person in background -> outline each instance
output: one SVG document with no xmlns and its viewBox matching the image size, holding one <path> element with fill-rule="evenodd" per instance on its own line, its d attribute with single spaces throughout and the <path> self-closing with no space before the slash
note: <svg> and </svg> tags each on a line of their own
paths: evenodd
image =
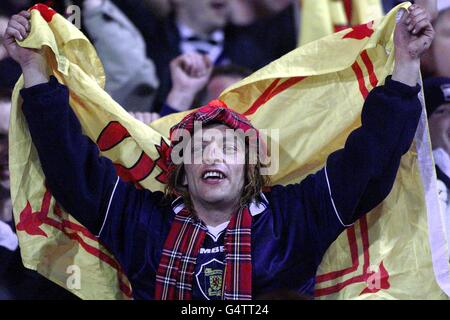
<svg viewBox="0 0 450 320">
<path fill-rule="evenodd" d="M 227 88 L 251 74 L 251 71 L 243 67 L 232 65 L 226 65 L 214 67 L 207 56 L 196 53 L 189 53 L 181 55 L 172 61 L 170 67 L 173 84 L 166 101 L 161 111 L 161 116 L 165 116 L 172 113 L 184 111 L 191 109 L 195 105 L 205 105 L 210 101 L 218 98 L 221 93 Z"/>
<path fill-rule="evenodd" d="M 449 240 L 450 238 L 450 78 L 439 77 L 437 78 L 429 78 L 424 81 L 424 91 L 427 110 L 430 135 L 436 167 L 438 194 L 442 210 L 446 219 L 446 229 Z"/>
<path fill-rule="evenodd" d="M 8 22 L 8 17 L 0 14 L 0 61 L 4 59 L 8 56 L 6 49 L 3 45 L 3 36 L 5 32 Z"/>
<path fill-rule="evenodd" d="M 13 224 L 12 211 L 12 207 L 10 195 L 10 186 L 8 166 L 8 139 L 9 117 L 11 107 L 10 98 L 10 91 L 0 83 L 0 300 L 9 299 L 13 297 L 11 292 L 5 284 L 5 279 L 8 275 L 7 271 L 9 265 L 13 259 L 15 251 L 18 249 L 18 240 L 16 235 L 11 228 Z M 4 82 L 1 78 L 0 82 Z"/>
<path fill-rule="evenodd" d="M 438 4 L 439 12 L 437 17 L 433 22 L 436 34 L 435 38 L 429 50 L 424 55 L 422 59 L 422 70 L 425 77 L 450 77 L 450 5 L 450 1 L 447 0 L 443 1 L 439 1 Z"/>
<path fill-rule="evenodd" d="M 83 24 L 95 47 L 105 69 L 106 81 L 105 90 L 126 110 L 140 115 L 152 111 L 153 102 L 159 85 L 154 64 L 147 56 L 145 43 L 140 33 L 129 19 L 111 2 L 100 0 L 83 0 Z"/>
<path fill-rule="evenodd" d="M 263 18 L 269 17 L 285 10 L 287 7 L 292 6 L 292 8 L 297 14 L 296 19 L 299 19 L 300 3 L 298 0 L 230 0 L 231 11 L 230 18 L 230 22 L 239 26 L 248 26 Z M 298 27 L 299 23 L 296 24 Z"/>
<path fill-rule="evenodd" d="M 170 13 L 172 5 L 172 1 L 170 0 L 144 0 L 145 6 L 146 4 L 149 8 L 149 9 L 155 16 L 156 17 L 160 19 L 167 17 Z"/>
<path fill-rule="evenodd" d="M 160 84 L 155 107 L 159 112 L 172 86 L 170 74 L 170 62 L 181 54 L 195 52 L 207 55 L 213 65 L 232 64 L 241 65 L 254 71 L 275 60 L 290 51 L 296 48 L 297 42 L 297 27 L 293 8 L 289 7 L 278 14 L 256 22 L 246 27 L 241 27 L 228 23 L 230 15 L 230 3 L 226 0 L 172 0 L 172 11 L 167 17 L 159 21 L 141 0 L 114 0 L 113 2 L 133 21 L 142 34 L 147 44 L 147 54 L 155 63 Z"/>
</svg>

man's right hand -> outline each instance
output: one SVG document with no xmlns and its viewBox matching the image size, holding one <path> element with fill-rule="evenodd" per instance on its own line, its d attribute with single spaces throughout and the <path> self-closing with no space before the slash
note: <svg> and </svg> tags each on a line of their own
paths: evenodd
<svg viewBox="0 0 450 320">
<path fill-rule="evenodd" d="M 23 11 L 18 14 L 11 17 L 6 30 L 4 40 L 4 44 L 9 56 L 17 62 L 21 66 L 24 76 L 25 87 L 27 88 L 42 83 L 48 82 L 48 77 L 46 69 L 46 64 L 45 60 L 37 50 L 20 47 L 15 40 L 23 41 L 28 36 L 31 29 L 30 19 L 31 15 L 28 11 Z"/>
<path fill-rule="evenodd" d="M 38 53 L 31 49 L 23 48 L 17 44 L 16 39 L 20 41 L 24 40 L 28 36 L 31 26 L 29 20 L 31 15 L 28 11 L 23 11 L 18 14 L 11 17 L 5 32 L 4 45 L 10 57 L 23 66 L 27 65 L 33 62 L 39 55 Z"/>
</svg>

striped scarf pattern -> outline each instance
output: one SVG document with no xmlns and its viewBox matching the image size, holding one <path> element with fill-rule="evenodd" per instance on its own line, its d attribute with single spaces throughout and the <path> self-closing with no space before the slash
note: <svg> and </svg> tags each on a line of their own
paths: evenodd
<svg viewBox="0 0 450 320">
<path fill-rule="evenodd" d="M 165 241 L 156 277 L 155 299 L 162 300 L 192 300 L 193 281 L 196 259 L 205 238 L 207 228 L 197 217 L 184 208 L 175 217 L 168 235 Z M 245 207 L 232 216 L 225 235 L 225 271 L 223 287 L 223 300 L 250 300 L 252 296 L 251 229 L 252 217 L 247 207 Z"/>
</svg>

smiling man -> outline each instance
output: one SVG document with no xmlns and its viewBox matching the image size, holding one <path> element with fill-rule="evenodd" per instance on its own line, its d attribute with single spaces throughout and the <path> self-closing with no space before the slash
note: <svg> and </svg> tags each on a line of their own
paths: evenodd
<svg viewBox="0 0 450 320">
<path fill-rule="evenodd" d="M 330 154 L 325 167 L 297 184 L 267 188 L 267 178 L 262 175 L 261 159 L 252 157 L 252 146 L 262 146 L 260 135 L 247 118 L 233 111 L 220 101 L 214 101 L 188 115 L 171 130 L 172 151 L 168 155 L 169 179 L 166 193 L 135 189 L 134 185 L 118 178 L 110 160 L 99 156 L 98 147 L 82 134 L 80 124 L 70 106 L 68 89 L 52 77 L 47 77 L 45 60 L 38 52 L 19 47 L 14 39 L 24 39 L 30 30 L 29 13 L 23 12 L 10 20 L 5 41 L 8 52 L 21 66 L 24 74 L 23 111 L 49 187 L 60 204 L 101 240 L 117 258 L 131 283 L 135 299 L 250 299 L 269 295 L 274 292 L 290 292 L 312 296 L 316 271 L 327 249 L 342 231 L 381 202 L 389 193 L 395 180 L 401 157 L 410 148 L 421 113 L 421 105 L 417 96 L 420 89 L 417 85 L 421 55 L 430 45 L 435 34 L 424 10 L 413 5 L 408 13 L 403 16 L 395 31 L 395 69 L 392 77 L 387 78 L 384 85 L 374 89 L 367 98 L 362 113 L 362 126 L 350 134 L 344 148 Z M 223 139 L 227 129 L 244 133 L 241 139 Z M 181 145 L 183 131 L 193 143 Z M 197 129 L 202 124 L 202 133 Z"/>
</svg>

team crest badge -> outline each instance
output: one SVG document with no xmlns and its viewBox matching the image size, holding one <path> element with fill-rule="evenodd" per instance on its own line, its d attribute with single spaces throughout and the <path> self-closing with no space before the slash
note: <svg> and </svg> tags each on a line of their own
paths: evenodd
<svg viewBox="0 0 450 320">
<path fill-rule="evenodd" d="M 222 292 L 222 288 L 223 270 L 219 269 L 214 269 L 206 268 L 205 271 L 205 278 L 209 278 L 209 282 L 208 295 L 211 296 L 221 296 Z"/>
<path fill-rule="evenodd" d="M 213 259 L 206 263 L 203 264 L 199 272 L 196 276 L 199 287 L 203 295 L 208 299 L 219 299 L 222 297 L 224 266 L 223 262 L 216 260 L 218 259 Z"/>
</svg>

